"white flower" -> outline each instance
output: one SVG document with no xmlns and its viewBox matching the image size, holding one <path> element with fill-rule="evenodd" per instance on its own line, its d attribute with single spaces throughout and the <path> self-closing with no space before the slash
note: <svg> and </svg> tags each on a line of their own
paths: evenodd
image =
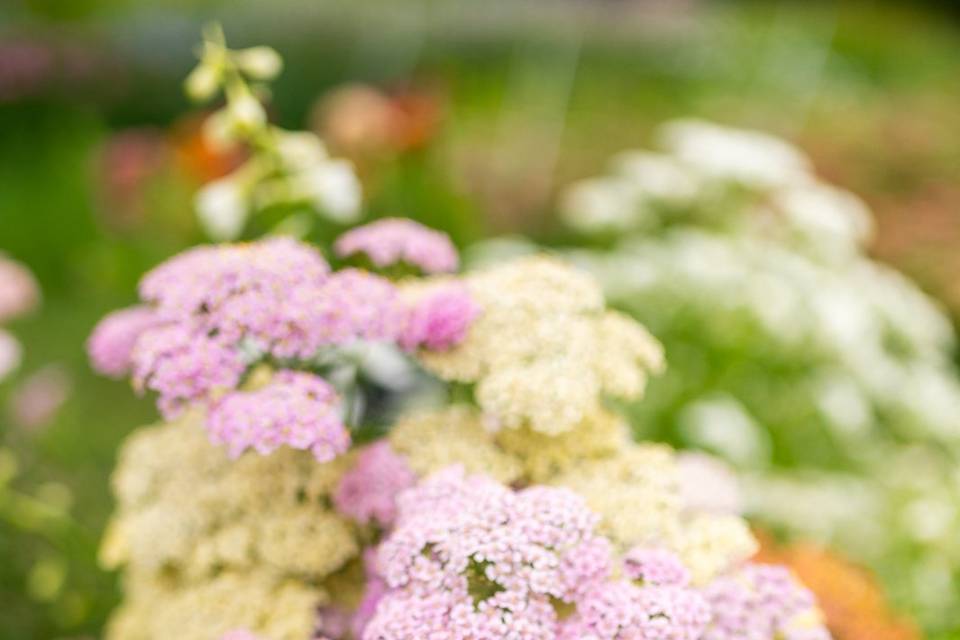
<svg viewBox="0 0 960 640">
<path fill-rule="evenodd" d="M 613 178 L 604 177 L 580 181 L 568 189 L 561 204 L 562 213 L 567 223 L 576 228 L 585 231 L 625 230 L 634 226 L 640 216 L 637 199 L 633 196 L 631 186 L 625 181 Z"/>
<path fill-rule="evenodd" d="M 297 132 L 277 131 L 277 150 L 289 170 L 294 171 L 305 170 L 325 162 L 329 159 L 325 146 L 319 137 L 310 132 Z"/>
<path fill-rule="evenodd" d="M 784 217 L 788 225 L 814 245 L 833 251 L 853 252 L 869 239 L 873 231 L 873 221 L 869 210 L 864 202 L 852 193 L 823 184 L 810 183 L 803 185 L 793 185 L 776 191 L 772 194 L 773 204 Z"/>
<path fill-rule="evenodd" d="M 257 80 L 271 80 L 279 74 L 283 66 L 282 58 L 275 50 L 267 46 L 258 46 L 235 52 L 235 59 L 238 66 L 244 73 Z"/>
<path fill-rule="evenodd" d="M 681 432 L 688 441 L 718 454 L 740 466 L 754 466 L 761 465 L 770 459 L 770 446 L 769 437 L 735 398 L 724 395 L 719 395 L 697 401 L 684 409 L 680 417 Z"/>
<path fill-rule="evenodd" d="M 616 156 L 613 161 L 616 172 L 631 182 L 638 194 L 673 203 L 682 203 L 696 198 L 700 192 L 702 185 L 696 173 L 675 158 L 665 154 L 642 151 L 629 151 Z"/>
<path fill-rule="evenodd" d="M 248 207 L 246 189 L 233 175 L 209 183 L 199 190 L 195 198 L 195 205 L 200 220 L 205 230 L 214 240 L 221 241 L 234 239 L 239 236 L 245 224 L 248 214 Z"/>
<path fill-rule="evenodd" d="M 22 350 L 20 344 L 12 335 L 5 331 L 0 330 L 0 382 L 19 367 L 22 355 Z"/>
<path fill-rule="evenodd" d="M 315 166 L 293 177 L 294 189 L 312 201 L 322 214 L 338 222 L 346 223 L 356 220 L 359 215 L 361 203 L 361 185 L 350 163 L 344 160 L 332 160 Z"/>
<path fill-rule="evenodd" d="M 725 127 L 704 121 L 684 119 L 668 123 L 660 129 L 659 138 L 664 148 L 682 161 L 710 178 L 735 181 L 749 187 L 763 189 L 807 182 L 811 175 L 810 161 L 798 149 L 781 139 L 759 132 Z"/>
</svg>

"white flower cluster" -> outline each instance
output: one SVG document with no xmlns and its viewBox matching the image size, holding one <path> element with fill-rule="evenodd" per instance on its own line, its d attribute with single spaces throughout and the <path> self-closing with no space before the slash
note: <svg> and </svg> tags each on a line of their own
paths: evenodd
<svg viewBox="0 0 960 640">
<path fill-rule="evenodd" d="M 217 26 L 206 29 L 200 63 L 185 80 L 188 96 L 199 101 L 208 101 L 223 92 L 226 105 L 207 120 L 204 133 L 207 140 L 215 149 L 241 145 L 249 149 L 250 157 L 230 174 L 207 184 L 198 192 L 195 203 L 201 222 L 211 237 L 217 240 L 230 240 L 239 237 L 252 212 L 280 205 L 304 205 L 337 222 L 350 222 L 358 217 L 361 201 L 360 184 L 351 164 L 347 160 L 331 158 L 322 141 L 314 133 L 286 131 L 269 123 L 266 111 L 257 96 L 266 92 L 265 88 L 252 84 L 271 80 L 281 71 L 283 61 L 273 49 L 263 46 L 240 50 L 227 49 L 222 31 Z"/>
<path fill-rule="evenodd" d="M 574 251 L 577 261 L 599 277 L 611 302 L 624 308 L 664 342 L 671 369 L 634 415 L 641 433 L 711 450 L 756 473 L 746 492 L 755 515 L 793 531 L 830 540 L 877 568 L 899 599 L 933 625 L 951 623 L 945 616 L 960 598 L 960 561 L 955 544 L 942 545 L 942 532 L 960 523 L 960 493 L 949 475 L 960 441 L 960 388 L 952 358 L 956 342 L 951 323 L 939 306 L 897 271 L 871 260 L 863 249 L 873 230 L 868 209 L 856 196 L 819 181 L 804 153 L 782 140 L 761 133 L 731 129 L 704 122 L 680 121 L 665 125 L 657 137 L 663 152 L 630 151 L 615 158 L 610 173 L 575 184 L 561 197 L 565 220 L 580 231 L 616 236 L 611 251 Z M 948 566 L 936 589 L 917 587 L 927 583 L 920 567 L 937 563 Z M 902 472 L 906 460 L 926 459 L 921 473 Z"/>
</svg>

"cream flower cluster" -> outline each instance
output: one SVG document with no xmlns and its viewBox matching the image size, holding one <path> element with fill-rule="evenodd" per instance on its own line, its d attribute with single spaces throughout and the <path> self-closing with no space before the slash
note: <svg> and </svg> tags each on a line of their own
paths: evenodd
<svg viewBox="0 0 960 640">
<path fill-rule="evenodd" d="M 322 583 L 360 553 L 357 537 L 349 518 L 335 512 L 330 503 L 343 471 L 351 464 L 352 455 L 321 465 L 307 452 L 284 448 L 268 456 L 249 454 L 232 461 L 224 450 L 209 443 L 198 415 L 189 414 L 177 422 L 139 430 L 124 445 L 112 484 L 119 505 L 102 544 L 101 557 L 104 566 L 124 569 L 125 601 L 115 614 L 105 637 L 115 640 L 142 640 L 176 637 L 185 640 L 208 640 L 235 628 L 252 628 L 275 640 L 309 639 L 315 622 L 317 608 L 330 599 Z"/>
<path fill-rule="evenodd" d="M 553 436 L 572 430 L 589 416 L 600 412 L 605 396 L 633 399 L 641 397 L 649 374 L 659 372 L 664 366 L 661 347 L 643 327 L 624 316 L 605 309 L 601 290 L 591 278 L 553 258 L 537 256 L 503 264 L 466 276 L 466 286 L 482 311 L 459 347 L 422 357 L 426 367 L 443 379 L 474 385 L 475 398 L 492 428 L 516 429 L 524 427 Z"/>
</svg>

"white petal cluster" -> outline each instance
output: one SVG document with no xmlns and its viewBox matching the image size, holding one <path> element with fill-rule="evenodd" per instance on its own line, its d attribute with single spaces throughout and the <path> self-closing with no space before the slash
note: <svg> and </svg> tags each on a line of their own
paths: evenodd
<svg viewBox="0 0 960 640">
<path fill-rule="evenodd" d="M 832 542 L 878 570 L 905 608 L 918 611 L 931 625 L 956 624 L 960 616 L 948 612 L 943 593 L 956 591 L 960 560 L 942 535 L 957 526 L 960 500 L 952 474 L 960 447 L 960 388 L 953 356 L 957 345 L 952 324 L 942 309 L 901 273 L 871 259 L 864 248 L 874 232 L 870 212 L 858 196 L 820 181 L 805 154 L 787 142 L 765 134 L 687 120 L 667 124 L 656 137 L 660 152 L 630 151 L 615 157 L 608 173 L 574 184 L 560 199 L 567 222 L 584 232 L 620 232 L 611 251 L 572 251 L 576 263 L 598 276 L 610 301 L 652 330 L 665 343 L 671 369 L 635 414 L 642 433 L 709 450 L 754 473 L 745 493 L 750 513 L 781 528 Z M 935 554 L 946 572 L 937 589 L 920 588 L 929 576 L 919 567 L 936 565 Z"/>
</svg>

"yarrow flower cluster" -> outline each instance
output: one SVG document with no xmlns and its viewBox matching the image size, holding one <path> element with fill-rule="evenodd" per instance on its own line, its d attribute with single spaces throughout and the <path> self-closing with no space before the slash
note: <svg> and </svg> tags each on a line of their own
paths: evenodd
<svg viewBox="0 0 960 640">
<path fill-rule="evenodd" d="M 428 228 L 409 219 L 387 218 L 348 232 L 340 237 L 335 246 L 336 253 L 341 257 L 348 257 L 357 254 L 365 254 L 375 266 L 382 268 L 400 264 L 404 264 L 415 267 L 428 274 L 456 272 L 459 262 L 457 251 L 446 234 Z"/>
<path fill-rule="evenodd" d="M 234 392 L 216 401 L 211 408 L 207 426 L 212 442 L 227 445 L 228 454 L 235 458 L 249 448 L 265 455 L 284 445 L 297 449 L 310 450 L 318 461 L 326 462 L 349 449 L 350 437 L 342 421 L 337 393 L 329 383 L 314 375 L 291 371 L 281 371 L 263 388 L 248 392 Z"/>
<path fill-rule="evenodd" d="M 343 476 L 333 497 L 335 505 L 340 512 L 364 524 L 374 522 L 385 528 L 392 525 L 396 517 L 396 500 L 398 495 L 416 482 L 416 476 L 404 459 L 392 450 L 388 442 L 380 441 L 366 448 L 359 453 L 354 467 Z"/>
<path fill-rule="evenodd" d="M 87 348 L 93 368 L 104 375 L 118 378 L 130 373 L 133 351 L 141 335 L 149 329 L 163 323 L 159 315 L 149 306 L 141 305 L 113 312 L 104 317 L 88 340 Z"/>
<path fill-rule="evenodd" d="M 482 270 L 466 277 L 466 285 L 482 311 L 465 339 L 457 348 L 422 356 L 426 366 L 443 379 L 475 384 L 475 398 L 494 428 L 528 428 L 553 435 L 569 431 L 586 418 L 599 412 L 605 395 L 636 399 L 642 394 L 648 374 L 661 370 L 664 358 L 658 343 L 638 324 L 621 315 L 604 309 L 602 293 L 590 277 L 552 258 L 536 256 Z"/>
<path fill-rule="evenodd" d="M 158 393 L 158 406 L 166 418 L 174 418 L 196 402 L 210 407 L 208 426 L 213 441 L 226 445 L 233 456 L 249 448 L 265 454 L 283 445 L 312 450 L 321 462 L 342 453 L 350 446 L 341 393 L 320 375 L 339 349 L 359 344 L 386 343 L 407 351 L 448 349 L 460 342 L 479 311 L 466 290 L 452 280 L 408 301 L 399 285 L 365 270 L 348 268 L 333 272 L 317 250 L 294 239 L 279 237 L 254 243 L 195 248 L 162 264 L 144 277 L 139 290 L 145 304 L 112 314 L 99 323 L 88 344 L 92 362 L 99 371 L 116 377 L 130 371 L 136 388 Z M 246 374 L 262 361 L 279 370 L 274 380 L 261 389 L 252 388 Z M 403 287 L 419 286 L 416 281 Z"/>
<path fill-rule="evenodd" d="M 749 564 L 735 574 L 719 578 L 705 588 L 703 593 L 714 612 L 710 625 L 702 640 L 735 640 L 743 638 L 796 638 L 806 640 L 830 640 L 830 634 L 811 617 L 815 599 L 810 591 L 798 584 L 787 568 L 771 565 Z"/>
<path fill-rule="evenodd" d="M 379 550 L 379 565 L 389 589 L 364 633 L 365 640 L 406 639 L 443 631 L 448 638 L 554 638 L 557 621 L 550 599 L 573 603 L 581 589 L 606 577 L 610 570 L 609 545 L 595 532 L 596 518 L 577 495 L 564 489 L 532 488 L 516 493 L 482 476 L 465 476 L 461 468 L 453 468 L 429 478 L 417 488 L 400 496 L 397 526 Z"/>
</svg>

